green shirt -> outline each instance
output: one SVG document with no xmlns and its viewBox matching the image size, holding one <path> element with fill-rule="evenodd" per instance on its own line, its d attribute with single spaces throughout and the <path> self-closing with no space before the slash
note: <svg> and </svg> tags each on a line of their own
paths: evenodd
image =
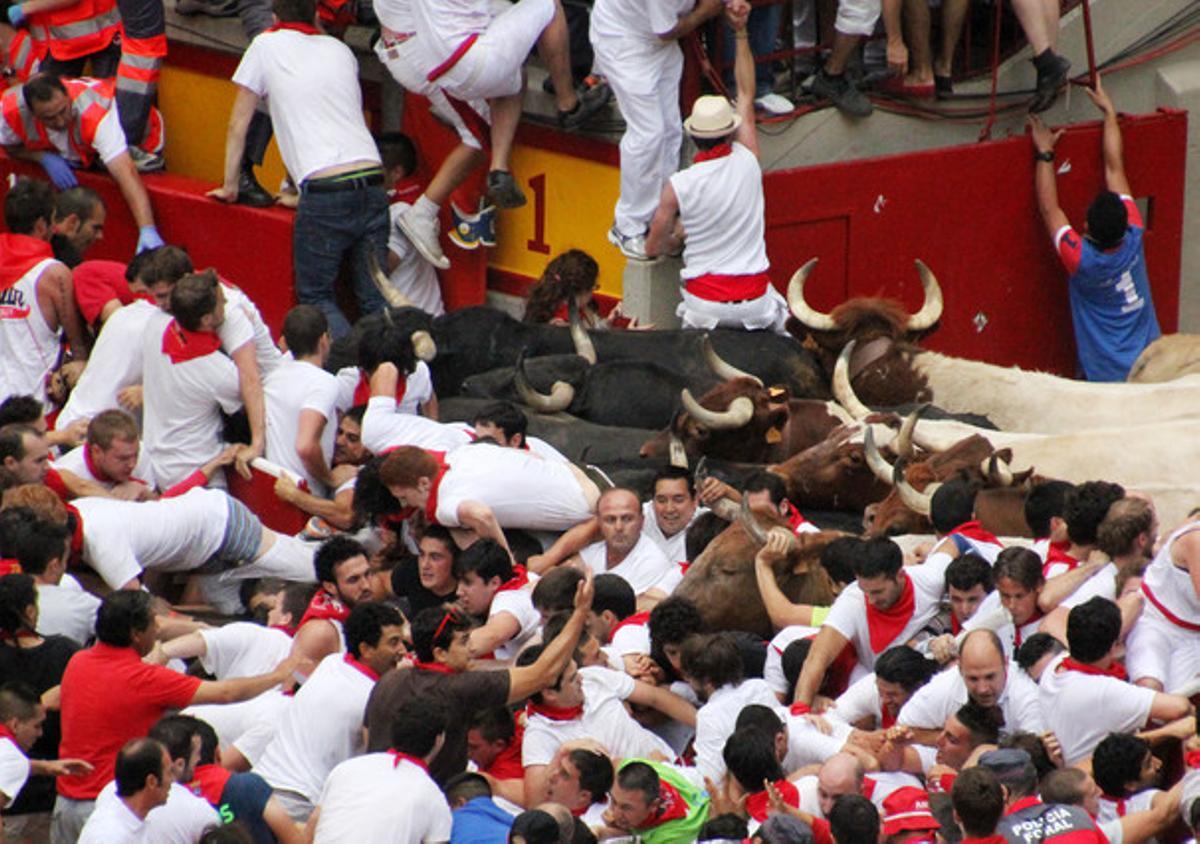
<svg viewBox="0 0 1200 844">
<path fill-rule="evenodd" d="M 645 844 L 678 844 L 695 841 L 701 828 L 708 820 L 710 799 L 706 791 L 697 787 L 671 766 L 646 759 L 628 759 L 625 764 L 636 761 L 648 764 L 657 772 L 661 780 L 669 784 L 676 790 L 687 805 L 687 811 L 685 816 L 651 828 L 635 830 Z"/>
</svg>

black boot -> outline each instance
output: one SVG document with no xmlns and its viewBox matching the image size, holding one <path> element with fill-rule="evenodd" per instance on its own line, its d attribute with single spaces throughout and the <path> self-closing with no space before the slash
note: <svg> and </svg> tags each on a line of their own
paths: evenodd
<svg viewBox="0 0 1200 844">
<path fill-rule="evenodd" d="M 244 160 L 241 169 L 238 185 L 238 191 L 237 202 L 251 207 L 271 207 L 275 202 L 274 197 L 261 186 L 255 176 L 252 162 Z"/>
</svg>

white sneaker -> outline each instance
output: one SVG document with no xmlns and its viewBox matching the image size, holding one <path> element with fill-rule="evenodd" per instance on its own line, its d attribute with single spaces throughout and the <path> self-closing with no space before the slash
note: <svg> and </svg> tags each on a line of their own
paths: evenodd
<svg viewBox="0 0 1200 844">
<path fill-rule="evenodd" d="M 437 217 L 431 217 L 421 214 L 411 207 L 397 219 L 397 224 L 422 257 L 435 267 L 444 270 L 450 268 L 450 262 L 441 249 L 439 241 L 439 227 Z"/>
<path fill-rule="evenodd" d="M 609 231 L 607 236 L 609 241 L 621 251 L 628 259 L 644 262 L 653 260 L 646 252 L 644 235 L 626 236 L 620 233 L 615 224 Z"/>
<path fill-rule="evenodd" d="M 795 107 L 793 103 L 785 97 L 779 94 L 772 92 L 756 99 L 755 104 L 757 108 L 773 115 L 781 115 L 788 114 L 794 111 Z"/>
</svg>

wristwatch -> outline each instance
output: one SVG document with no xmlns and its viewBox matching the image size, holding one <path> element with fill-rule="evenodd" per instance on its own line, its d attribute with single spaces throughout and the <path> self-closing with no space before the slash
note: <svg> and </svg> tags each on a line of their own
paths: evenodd
<svg viewBox="0 0 1200 844">
<path fill-rule="evenodd" d="M 1049 163 L 1053 163 L 1055 159 L 1055 153 L 1051 149 L 1046 151 L 1035 151 L 1034 160 Z"/>
</svg>

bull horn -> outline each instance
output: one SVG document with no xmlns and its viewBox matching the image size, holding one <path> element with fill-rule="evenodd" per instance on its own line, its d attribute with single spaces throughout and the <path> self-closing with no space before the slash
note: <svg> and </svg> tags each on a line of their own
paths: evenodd
<svg viewBox="0 0 1200 844">
<path fill-rule="evenodd" d="M 529 383 L 525 373 L 524 360 L 524 351 L 518 357 L 514 371 L 513 382 L 517 393 L 523 403 L 542 413 L 556 413 L 565 410 L 573 400 L 575 392 L 573 386 L 563 381 L 556 381 L 552 386 L 550 396 L 535 391 Z"/>
<path fill-rule="evenodd" d="M 398 308 L 415 307 L 414 303 L 392 285 L 391 281 L 382 270 L 374 251 L 368 253 L 368 268 L 373 282 L 379 292 L 389 306 Z"/>
<path fill-rule="evenodd" d="M 813 258 L 796 270 L 789 282 L 787 297 L 789 308 L 793 316 L 806 327 L 815 331 L 835 331 L 838 327 L 836 321 L 828 314 L 815 310 L 807 302 L 804 296 L 804 286 L 813 269 L 818 262 L 818 258 Z"/>
<path fill-rule="evenodd" d="M 582 325 L 579 316 L 578 307 L 574 300 L 570 300 L 568 309 L 569 313 L 570 335 L 577 354 L 587 360 L 589 364 L 594 365 L 597 361 L 597 355 L 593 344 L 587 332 Z"/>
<path fill-rule="evenodd" d="M 832 388 L 835 398 L 846 410 L 853 417 L 857 420 L 861 420 L 871 413 L 870 409 L 859 400 L 852 387 L 849 375 L 849 362 L 856 344 L 856 340 L 850 340 L 843 349 L 836 362 L 832 381 Z"/>
<path fill-rule="evenodd" d="M 713 372 L 720 378 L 724 380 L 730 380 L 738 378 L 748 378 L 754 381 L 759 387 L 763 386 L 761 379 L 737 368 L 720 357 L 712 346 L 711 340 L 708 334 L 703 334 L 701 341 L 701 350 L 706 363 Z"/>
<path fill-rule="evenodd" d="M 759 545 L 765 545 L 767 541 L 767 533 L 759 523 L 756 517 L 749 507 L 747 496 L 743 495 L 739 515 L 739 520 L 747 534 Z"/>
<path fill-rule="evenodd" d="M 419 330 L 412 333 L 411 340 L 416 357 L 422 361 L 428 362 L 435 359 L 437 354 L 437 347 L 433 338 L 429 332 L 424 330 Z"/>
<path fill-rule="evenodd" d="M 879 480 L 890 485 L 893 481 L 894 471 L 893 466 L 889 464 L 879 451 L 875 442 L 873 431 L 869 425 L 864 428 L 864 453 L 868 466 Z"/>
<path fill-rule="evenodd" d="M 688 389 L 684 388 L 681 393 L 683 407 L 696 421 L 711 430 L 729 430 L 744 427 L 750 420 L 754 411 L 753 401 L 749 397 L 741 396 L 734 399 L 725 411 L 717 411 L 706 408 L 696 401 Z"/>
<path fill-rule="evenodd" d="M 681 439 L 672 432 L 670 436 L 669 451 L 669 459 L 670 465 L 677 467 L 686 469 L 689 465 L 686 449 Z"/>
<path fill-rule="evenodd" d="M 998 486 L 1005 487 L 1012 485 L 1014 478 L 1009 466 L 996 453 L 981 462 L 981 473 Z"/>
<path fill-rule="evenodd" d="M 908 332 L 922 332 L 934 326 L 939 320 L 943 312 L 944 302 L 940 286 L 935 276 L 928 266 L 921 259 L 916 259 L 915 264 L 921 279 L 924 292 L 924 303 L 919 311 L 909 317 L 906 326 Z"/>
<path fill-rule="evenodd" d="M 924 403 L 915 408 L 905 419 L 895 441 L 895 451 L 900 459 L 906 460 L 912 457 L 914 436 L 916 425 L 919 418 L 929 406 L 929 403 Z"/>
<path fill-rule="evenodd" d="M 907 507 L 920 515 L 929 516 L 932 496 L 941 485 L 940 483 L 929 483 L 924 492 L 918 491 L 909 484 L 904 475 L 904 462 L 898 461 L 894 469 L 893 482 L 896 490 L 902 502 Z"/>
</svg>

